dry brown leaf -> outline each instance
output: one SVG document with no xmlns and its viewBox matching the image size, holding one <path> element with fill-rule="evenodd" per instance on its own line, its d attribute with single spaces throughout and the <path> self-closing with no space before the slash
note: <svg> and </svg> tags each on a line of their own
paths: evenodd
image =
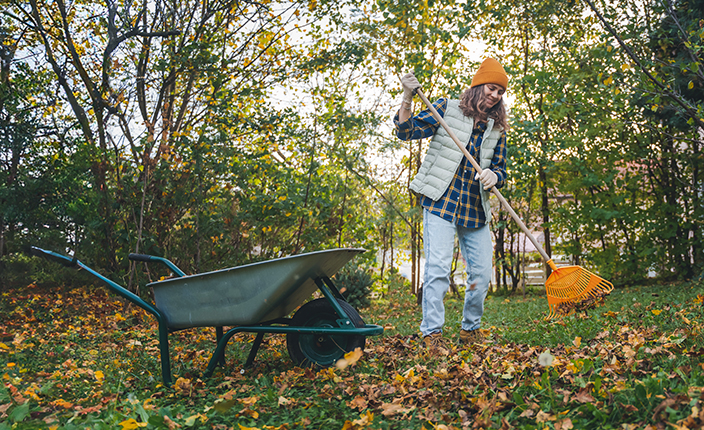
<svg viewBox="0 0 704 430">
<path fill-rule="evenodd" d="M 526 409 L 526 410 L 522 412 L 519 416 L 520 417 L 530 418 L 534 416 L 535 414 L 535 412 L 531 409 Z"/>
<path fill-rule="evenodd" d="M 572 397 L 572 400 L 581 403 L 593 403 L 596 399 L 589 393 L 590 389 L 586 388 L 587 389 L 583 389 L 578 393 Z"/>
<path fill-rule="evenodd" d="M 500 429 L 501 430 L 509 430 L 513 429 L 513 426 L 507 421 L 505 417 L 502 417 L 501 419 L 501 423 L 502 425 Z"/>
<path fill-rule="evenodd" d="M 562 420 L 555 423 L 555 430 L 569 430 L 574 428 L 572 422 L 570 418 L 566 418 Z"/>
<path fill-rule="evenodd" d="M 537 413 L 536 417 L 536 421 L 538 422 L 542 422 L 555 421 L 556 417 L 554 414 L 547 413 L 541 410 Z"/>
<path fill-rule="evenodd" d="M 356 396 L 352 401 L 347 402 L 348 406 L 349 406 L 353 409 L 357 409 L 361 411 L 367 408 L 367 400 L 360 396 Z"/>
<path fill-rule="evenodd" d="M 634 406 L 632 405 L 626 405 L 620 402 L 619 403 L 619 408 L 627 412 L 635 412 L 639 410 Z"/>
<path fill-rule="evenodd" d="M 169 417 L 167 415 L 163 415 L 164 423 L 165 423 L 169 429 L 169 430 L 173 430 L 177 429 L 181 427 L 181 425 L 175 422 Z"/>
<path fill-rule="evenodd" d="M 404 408 L 401 404 L 395 403 L 385 403 L 381 405 L 382 415 L 389 417 L 395 415 L 399 413 L 405 413 L 410 411 L 414 409 L 413 407 L 409 408 Z"/>
</svg>

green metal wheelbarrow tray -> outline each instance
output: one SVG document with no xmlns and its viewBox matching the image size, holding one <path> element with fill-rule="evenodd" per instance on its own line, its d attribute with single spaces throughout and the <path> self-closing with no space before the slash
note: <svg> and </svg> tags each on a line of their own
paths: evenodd
<svg viewBox="0 0 704 430">
<path fill-rule="evenodd" d="M 31 253 L 63 265 L 85 270 L 101 280 L 110 290 L 155 316 L 158 322 L 162 377 L 166 385 L 172 384 L 168 333 L 183 329 L 198 327 L 216 327 L 217 346 L 203 376 L 210 377 L 218 364 L 225 364 L 225 349 L 229 339 L 237 333 L 246 332 L 257 334 L 244 367 L 249 367 L 253 362 L 265 333 L 286 334 L 288 354 L 297 365 L 330 367 L 347 353 L 359 347 L 363 349 L 367 336 L 382 334 L 384 329 L 379 325 L 365 324 L 356 310 L 346 302 L 330 278 L 341 268 L 364 249 L 343 248 L 307 253 L 194 275 L 187 275 L 166 258 L 140 254 L 129 254 L 131 260 L 165 264 L 173 273 L 173 278 L 147 284 L 153 290 L 154 304 L 149 303 L 130 291 L 86 266 L 77 259 L 32 246 Z M 317 289 L 324 297 L 306 302 Z M 223 327 L 230 329 L 223 334 Z M 294 316 L 288 317 L 295 310 Z"/>
</svg>

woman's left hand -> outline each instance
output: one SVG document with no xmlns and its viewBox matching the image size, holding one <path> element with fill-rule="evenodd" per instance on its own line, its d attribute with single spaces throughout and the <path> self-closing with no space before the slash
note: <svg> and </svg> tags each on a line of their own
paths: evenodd
<svg viewBox="0 0 704 430">
<path fill-rule="evenodd" d="M 498 176 L 494 172 L 489 169 L 484 169 L 481 174 L 477 173 L 474 178 L 477 179 L 483 184 L 485 190 L 490 190 L 494 186 L 495 186 L 498 180 Z"/>
</svg>

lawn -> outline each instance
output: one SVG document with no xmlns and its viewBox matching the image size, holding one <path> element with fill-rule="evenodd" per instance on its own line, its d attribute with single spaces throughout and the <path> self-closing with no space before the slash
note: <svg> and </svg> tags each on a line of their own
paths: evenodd
<svg viewBox="0 0 704 430">
<path fill-rule="evenodd" d="M 31 285 L 2 292 L 0 299 L 0 429 L 178 429 L 458 429 L 479 428 L 550 429 L 623 428 L 630 429 L 703 428 L 704 416 L 701 393 L 704 382 L 702 337 L 704 285 L 703 281 L 618 288 L 607 298 L 605 306 L 556 321 L 546 321 L 547 304 L 543 291 L 530 289 L 527 296 L 489 296 L 483 325 L 488 341 L 472 348 L 457 348 L 461 299 L 450 295 L 446 298 L 448 350 L 430 353 L 420 348 L 417 333 L 421 312 L 407 286 L 397 283 L 367 309 L 359 310 L 365 321 L 386 326 L 384 335 L 368 338 L 363 357 L 350 365 L 317 370 L 296 368 L 288 357 L 284 335 L 267 335 L 253 367 L 242 369 L 254 335 L 236 335 L 228 345 L 226 366 L 218 368 L 212 378 L 201 378 L 214 347 L 214 329 L 188 329 L 171 335 L 172 370 L 176 384 L 166 388 L 161 382 L 156 321 L 140 309 L 128 307 L 100 286 L 74 288 Z"/>
</svg>

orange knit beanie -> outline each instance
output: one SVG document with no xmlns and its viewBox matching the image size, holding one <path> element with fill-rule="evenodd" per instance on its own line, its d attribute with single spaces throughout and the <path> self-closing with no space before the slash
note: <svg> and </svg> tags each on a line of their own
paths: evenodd
<svg viewBox="0 0 704 430">
<path fill-rule="evenodd" d="M 508 77 L 500 63 L 496 60 L 492 58 L 487 58 L 482 63 L 473 78 L 470 87 L 476 86 L 489 83 L 500 85 L 505 89 L 507 89 L 508 81 Z"/>
</svg>

